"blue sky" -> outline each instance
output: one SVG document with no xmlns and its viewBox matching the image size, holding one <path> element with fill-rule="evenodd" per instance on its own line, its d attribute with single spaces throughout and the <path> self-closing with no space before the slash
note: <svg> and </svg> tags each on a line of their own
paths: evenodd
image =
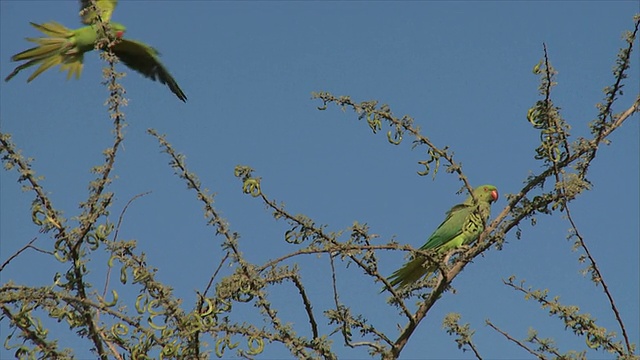
<svg viewBox="0 0 640 360">
<path fill-rule="evenodd" d="M 624 30 L 630 30 L 639 3 L 633 1 L 501 2 L 309 2 L 121 1 L 112 18 L 128 26 L 126 37 L 145 41 L 162 52 L 162 60 L 189 98 L 184 105 L 167 88 L 128 71 L 123 81 L 128 97 L 126 139 L 115 168 L 116 180 L 110 188 L 116 195 L 110 220 L 115 221 L 126 202 L 138 193 L 153 191 L 129 207 L 120 237 L 138 240 L 138 250 L 147 254 L 149 264 L 159 268 L 158 278 L 172 285 L 188 310 L 222 257 L 221 241 L 204 223 L 200 204 L 167 164 L 169 160 L 145 129 L 156 128 L 186 157 L 188 166 L 216 196 L 216 206 L 241 238 L 242 249 L 249 260 L 261 263 L 297 249 L 283 241 L 284 223 L 275 221 L 259 201 L 243 194 L 232 168 L 240 163 L 255 168 L 267 196 L 282 201 L 293 214 L 303 213 L 335 232 L 356 222 L 367 223 L 382 243 L 392 239 L 419 247 L 442 220 L 446 210 L 464 198 L 454 194 L 461 184 L 443 170 L 436 179 L 416 176 L 423 153 L 406 143 L 390 146 L 383 133 L 375 135 L 354 114 L 332 107 L 318 112 L 319 102 L 310 99 L 312 90 L 389 104 L 396 115 L 409 114 L 434 143 L 451 147 L 473 184 L 495 183 L 502 197 L 492 208 L 495 215 L 506 205 L 504 194 L 518 192 L 528 174 L 540 172 L 541 164 L 532 158 L 539 136 L 526 120 L 526 112 L 538 99 L 538 78 L 530 71 L 542 56 L 542 42 L 546 42 L 552 63 L 559 72 L 553 98 L 576 136 L 588 136 L 587 123 L 595 118 L 603 88 L 614 81 L 611 72 Z M 561 350 L 585 350 L 584 340 L 565 331 L 562 323 L 502 284 L 501 279 L 514 275 L 597 318 L 601 326 L 619 332 L 603 293 L 578 272 L 582 267 L 565 236 L 570 225 L 558 215 L 538 218 L 537 227 L 522 223 L 522 240 L 509 233 L 503 251 L 491 250 L 471 264 L 454 282 L 457 294 L 447 293 L 417 330 L 403 354 L 403 358 L 472 358 L 472 354 L 459 351 L 453 339 L 440 328 L 444 314 L 456 311 L 477 330 L 474 341 L 485 358 L 527 358 L 526 354 L 483 324 L 487 318 L 521 340 L 532 326 L 544 337 L 555 337 Z M 101 61 L 96 53 L 88 53 L 81 79 L 65 81 L 65 74 L 51 69 L 27 85 L 29 70 L 0 85 L 0 126 L 33 162 L 55 204 L 70 218 L 78 213 L 78 203 L 86 197 L 91 167 L 101 163 L 103 150 L 111 144 L 111 124 L 103 104 L 108 94 L 101 84 Z M 614 295 L 633 342 L 639 339 L 639 123 L 637 114 L 601 148 L 589 174 L 594 187 L 573 203 L 573 214 Z M 40 35 L 28 23 L 54 20 L 70 27 L 80 26 L 76 1 L 0 1 L 0 73 L 4 79 L 14 66 L 8 58 L 31 45 L 23 39 Z M 30 222 L 31 193 L 22 193 L 15 171 L 0 171 L 0 252 L 2 261 L 35 236 L 39 247 L 50 248 L 52 241 Z M 339 282 L 343 301 L 393 337 L 403 320 L 378 292 L 379 288 L 355 268 L 341 265 Z M 51 285 L 51 273 L 66 268 L 33 251 L 12 262 L 0 275 L 3 283 L 10 280 L 33 285 Z M 324 331 L 329 331 L 320 311 L 332 306 L 327 258 L 306 257 L 297 259 Z M 296 291 L 287 286 L 270 290 L 285 319 L 307 332 Z M 639 92 L 637 52 L 617 112 L 629 107 Z M 401 252 L 380 253 L 382 269 L 390 273 L 403 263 Z M 74 348 L 78 357 L 90 356 L 84 343 L 67 331 L 60 344 Z M 106 255 L 98 253 L 93 261 L 96 288 L 102 289 Z M 340 358 L 363 358 L 366 351 L 343 348 L 341 339 L 334 334 L 335 349 Z M 269 346 L 264 358 L 288 356 L 280 345 Z M 249 306 L 243 316 L 255 320 L 255 309 Z M 3 338 L 7 329 L 6 319 L 0 325 Z M 13 354 L 0 348 L 0 359 Z M 589 357 L 609 357 L 591 351 Z"/>
</svg>

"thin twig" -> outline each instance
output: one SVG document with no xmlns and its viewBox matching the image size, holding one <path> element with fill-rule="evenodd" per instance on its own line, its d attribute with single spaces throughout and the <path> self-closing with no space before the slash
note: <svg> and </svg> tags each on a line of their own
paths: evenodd
<svg viewBox="0 0 640 360">
<path fill-rule="evenodd" d="M 28 248 L 32 248 L 37 251 L 51 255 L 53 255 L 53 253 L 48 251 L 43 250 L 33 246 L 32 245 L 37 239 L 38 238 L 34 238 L 30 241 L 15 253 L 6 260 L 0 267 L 0 272 L 14 259 L 18 256 L 24 251 Z"/>
<path fill-rule="evenodd" d="M 528 352 L 532 355 L 542 360 L 546 360 L 547 359 L 544 355 L 539 353 L 534 350 L 533 350 L 520 341 L 512 337 L 507 333 L 503 331 L 496 326 L 488 320 L 486 320 L 486 324 L 502 335 L 510 341 L 514 343 Z"/>
<path fill-rule="evenodd" d="M 299 277 L 295 276 L 292 276 L 291 279 L 294 284 L 298 289 L 303 301 L 304 306 L 308 316 L 313 336 L 314 340 L 315 339 L 319 338 L 318 326 L 313 313 L 313 308 L 302 283 Z"/>
<path fill-rule="evenodd" d="M 613 312 L 620 327 L 628 353 L 632 353 L 632 349 L 625 326 L 619 311 L 616 306 L 610 291 L 595 260 L 591 254 L 572 217 L 568 206 L 564 209 L 566 210 L 567 218 L 573 229 L 575 235 L 578 239 L 581 246 L 585 252 L 598 279 L 598 282 L 602 284 L 603 290 L 607 297 Z"/>
<path fill-rule="evenodd" d="M 119 231 L 124 218 L 124 215 L 128 208 L 132 203 L 136 199 L 151 193 L 150 191 L 139 194 L 136 195 L 129 200 L 120 213 L 116 227 L 114 232 L 113 241 L 116 242 L 118 238 Z M 102 296 L 105 297 L 108 290 L 109 283 L 110 281 L 111 267 L 108 267 Z"/>
<path fill-rule="evenodd" d="M 341 307 L 340 304 L 337 286 L 336 270 L 333 255 L 329 253 L 329 260 L 331 268 L 332 291 L 335 308 L 337 313 L 342 313 L 342 332 L 343 338 L 345 342 L 345 345 L 352 347 L 348 338 L 347 335 L 349 333 L 349 329 L 345 318 L 344 311 Z"/>
<path fill-rule="evenodd" d="M 230 255 L 229 252 L 226 252 L 225 255 L 212 275 L 204 291 L 202 297 L 206 297 L 207 292 L 208 292 L 213 284 L 213 282 L 220 270 L 222 269 L 223 265 Z"/>
</svg>

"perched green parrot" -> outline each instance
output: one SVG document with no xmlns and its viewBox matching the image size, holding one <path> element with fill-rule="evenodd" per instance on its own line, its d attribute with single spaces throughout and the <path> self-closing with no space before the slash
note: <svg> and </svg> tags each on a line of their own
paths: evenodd
<svg viewBox="0 0 640 360">
<path fill-rule="evenodd" d="M 419 250 L 437 250 L 441 255 L 451 250 L 471 243 L 477 239 L 484 229 L 484 225 L 490 216 L 490 204 L 498 199 L 498 192 L 496 187 L 492 185 L 483 185 L 474 189 L 473 194 L 477 201 L 475 205 L 472 196 L 468 197 L 464 203 L 456 205 L 447 212 L 445 219 Z M 419 255 L 392 274 L 389 278 L 391 285 L 399 289 L 405 287 L 434 272 L 437 268 L 436 264 L 429 263 L 425 257 Z"/>
<path fill-rule="evenodd" d="M 17 67 L 4 80 L 8 81 L 22 70 L 38 64 L 38 69 L 26 80 L 29 82 L 48 69 L 59 64 L 61 71 L 68 70 L 67 79 L 74 75 L 78 79 L 82 71 L 84 53 L 92 51 L 99 36 L 97 25 L 91 25 L 97 15 L 91 11 L 86 11 L 82 17 L 82 23 L 89 25 L 73 30 L 69 29 L 62 25 L 55 22 L 50 22 L 42 24 L 30 23 L 37 29 L 48 36 L 39 38 L 27 38 L 27 40 L 37 44 L 37 46 L 12 56 L 11 61 L 27 61 Z M 110 29 L 119 40 L 110 50 L 126 65 L 130 68 L 153 80 L 157 80 L 166 85 L 181 101 L 186 102 L 186 96 L 175 80 L 159 60 L 159 52 L 152 47 L 141 42 L 122 38 L 126 29 L 123 25 L 110 21 L 111 15 L 117 3 L 117 0 L 96 0 L 95 4 L 100 10 L 101 19 L 110 24 Z M 81 0 L 81 10 L 87 9 L 91 4 L 91 0 Z"/>
</svg>

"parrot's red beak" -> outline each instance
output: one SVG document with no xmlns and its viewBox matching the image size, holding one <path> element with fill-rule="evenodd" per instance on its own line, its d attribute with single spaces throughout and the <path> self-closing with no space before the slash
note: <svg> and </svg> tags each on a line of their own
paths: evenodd
<svg viewBox="0 0 640 360">
<path fill-rule="evenodd" d="M 499 197 L 498 191 L 497 190 L 493 190 L 491 193 L 491 194 L 493 201 L 497 201 Z"/>
<path fill-rule="evenodd" d="M 116 33 L 116 37 L 119 39 L 121 39 L 123 37 L 124 33 L 124 31 L 117 31 Z"/>
</svg>

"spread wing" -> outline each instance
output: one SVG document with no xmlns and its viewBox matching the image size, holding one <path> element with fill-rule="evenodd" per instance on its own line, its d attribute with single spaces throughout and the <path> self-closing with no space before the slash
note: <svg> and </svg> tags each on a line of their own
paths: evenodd
<svg viewBox="0 0 640 360">
<path fill-rule="evenodd" d="M 109 22 L 112 14 L 117 4 L 118 0 L 81 0 L 81 19 L 82 23 L 89 25 L 93 23 L 96 16 L 96 8 L 99 10 L 101 18 L 104 22 Z M 95 3 L 95 9 L 92 5 L 92 2 Z"/>
<path fill-rule="evenodd" d="M 130 68 L 138 72 L 144 76 L 167 85 L 172 92 L 182 101 L 186 102 L 187 97 L 180 88 L 175 80 L 168 71 L 162 64 L 158 58 L 159 54 L 154 48 L 138 41 L 123 39 L 113 46 L 112 51 L 122 62 Z"/>
</svg>

